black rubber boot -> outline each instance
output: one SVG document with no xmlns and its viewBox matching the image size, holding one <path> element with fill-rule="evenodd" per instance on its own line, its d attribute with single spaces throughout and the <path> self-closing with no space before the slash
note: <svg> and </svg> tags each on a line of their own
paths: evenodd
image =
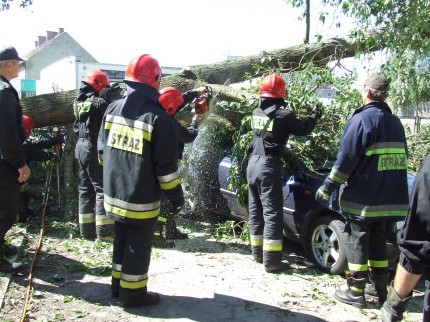
<svg viewBox="0 0 430 322">
<path fill-rule="evenodd" d="M 188 239 L 188 234 L 184 233 L 181 232 L 177 229 L 175 220 L 169 214 L 169 217 L 167 219 L 165 228 L 165 238 L 169 240 L 178 239 Z"/>
<path fill-rule="evenodd" d="M 343 303 L 351 305 L 355 307 L 361 308 L 366 305 L 364 293 L 364 289 L 366 284 L 366 278 L 359 278 L 347 277 L 347 281 L 348 289 L 346 290 L 337 290 L 334 295 L 337 300 Z"/>
<path fill-rule="evenodd" d="M 122 300 L 124 307 L 149 306 L 155 305 L 159 303 L 161 299 L 159 294 L 158 293 L 150 292 L 146 292 L 145 294 L 138 297 L 128 298 L 123 298 Z"/>
<path fill-rule="evenodd" d="M 156 235 L 155 237 L 154 235 L 152 246 L 158 248 L 175 248 L 175 246 L 174 242 L 166 240 L 163 236 L 160 236 Z"/>
<path fill-rule="evenodd" d="M 18 273 L 24 270 L 24 266 L 22 263 L 18 262 L 13 262 L 9 260 L 2 255 L 0 259 L 0 272 L 3 273 Z"/>
<path fill-rule="evenodd" d="M 19 247 L 12 245 L 5 245 L 4 248 L 4 253 L 3 251 L 4 256 L 8 258 L 16 256 L 19 252 Z"/>
<path fill-rule="evenodd" d="M 370 296 L 377 297 L 380 304 L 383 304 L 386 300 L 387 298 L 389 274 L 388 273 L 382 274 L 381 274 L 374 272 L 369 272 L 369 279 L 371 284 L 365 287 L 365 294 Z"/>
<path fill-rule="evenodd" d="M 401 321 L 403 317 L 404 312 L 408 303 L 412 297 L 412 292 L 404 299 L 400 298 L 396 292 L 393 287 L 393 282 L 389 285 L 387 299 L 384 303 L 381 309 L 381 322 L 394 322 Z"/>
<path fill-rule="evenodd" d="M 265 264 L 265 271 L 269 273 L 272 273 L 284 271 L 290 268 L 290 266 L 288 263 L 284 262 L 278 262 L 280 263 L 272 264 Z"/>
<path fill-rule="evenodd" d="M 251 246 L 252 255 L 254 260 L 258 263 L 263 263 L 263 250 L 261 246 Z"/>
</svg>

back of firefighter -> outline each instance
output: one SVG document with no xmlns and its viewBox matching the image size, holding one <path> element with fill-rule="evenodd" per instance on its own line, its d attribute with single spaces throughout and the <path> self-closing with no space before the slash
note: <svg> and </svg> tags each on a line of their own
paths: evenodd
<svg viewBox="0 0 430 322">
<path fill-rule="evenodd" d="M 365 81 L 362 93 L 364 105 L 355 111 L 345 128 L 336 161 L 329 175 L 316 193 L 316 199 L 322 201 L 328 201 L 333 191 L 339 188 L 341 184 L 346 183 L 341 196 L 340 203 L 341 211 L 348 218 L 345 227 L 346 238 L 345 245 L 349 271 L 346 272 L 348 289 L 336 291 L 335 298 L 341 302 L 358 307 L 365 307 L 365 286 L 370 268 L 370 276 L 381 304 L 387 298 L 388 271 L 386 222 L 404 220 L 407 213 L 409 199 L 407 181 L 407 149 L 404 129 L 399 119 L 393 115 L 389 107 L 385 102 L 389 88 L 389 82 L 384 76 L 377 74 L 371 76 Z"/>
<path fill-rule="evenodd" d="M 198 125 L 207 113 L 196 113 L 192 119 L 188 126 L 184 126 L 174 117 L 176 113 L 200 95 L 206 93 L 206 87 L 203 86 L 196 89 L 185 91 L 187 92 L 182 93 L 177 89 L 173 87 L 167 87 L 160 90 L 160 96 L 158 101 L 161 107 L 172 117 L 172 121 L 178 142 L 178 146 L 179 150 L 178 159 L 182 159 L 185 144 L 193 142 L 198 134 Z M 179 239 L 184 239 L 188 238 L 188 235 L 179 231 L 174 218 L 171 214 L 169 204 L 166 198 L 162 194 L 160 213 L 155 233 L 154 245 L 160 247 L 174 247 L 173 243 L 166 240 Z"/>
<path fill-rule="evenodd" d="M 251 156 L 247 168 L 247 182 L 249 186 L 249 221 L 252 256 L 256 262 L 263 263 L 267 272 L 283 271 L 289 266 L 282 261 L 283 223 L 283 189 L 282 156 L 285 151 L 287 142 L 290 134 L 301 136 L 308 135 L 315 127 L 317 120 L 323 115 L 319 108 L 315 108 L 311 115 L 304 121 L 297 119 L 291 110 L 287 109 L 287 103 L 284 99 L 286 95 L 286 84 L 282 77 L 273 73 L 263 79 L 260 89 L 260 106 L 253 111 L 252 120 L 253 136 Z"/>
<path fill-rule="evenodd" d="M 99 70 L 87 72 L 82 81 L 82 85 L 80 89 L 79 94 L 74 103 L 74 110 L 76 119 L 74 125 L 74 130 L 77 134 L 78 138 L 75 150 L 75 156 L 77 160 L 79 172 L 79 180 L 78 184 L 79 198 L 79 222 L 80 234 L 83 238 L 90 239 L 97 238 L 106 241 L 111 241 L 113 233 L 113 219 L 106 215 L 103 205 L 103 169 L 100 165 L 98 160 L 97 145 L 97 140 L 100 127 L 104 114 L 108 105 L 103 96 L 105 91 L 110 85 L 107 75 Z"/>
<path fill-rule="evenodd" d="M 22 61 L 14 47 L 7 47 L 0 50 L 0 108 L 1 112 L 0 123 L 0 272 L 5 273 L 15 273 L 23 270 L 24 266 L 20 263 L 11 261 L 6 258 L 7 253 L 5 236 L 15 222 L 17 218 L 19 191 L 19 183 L 24 182 L 29 178 L 31 170 L 26 163 L 24 150 L 21 143 L 24 139 L 24 133 L 22 123 L 22 109 L 20 102 L 18 93 L 10 82 L 14 78 L 18 77 L 20 60 Z"/>
<path fill-rule="evenodd" d="M 149 55 L 145 54 L 131 60 L 127 67 L 125 79 L 127 93 L 125 97 L 109 105 L 99 135 L 99 148 L 100 157 L 103 161 L 104 177 L 104 208 L 115 218 L 111 290 L 114 297 L 119 296 L 125 306 L 144 306 L 157 304 L 160 300 L 159 294 L 147 291 L 148 274 L 154 230 L 160 208 L 161 190 L 165 194 L 171 205 L 172 213 L 179 212 L 184 202 L 182 189 L 177 172 L 178 145 L 171 118 L 157 103 L 159 95 L 158 89 L 161 78 L 161 69 L 157 61 Z"/>
</svg>

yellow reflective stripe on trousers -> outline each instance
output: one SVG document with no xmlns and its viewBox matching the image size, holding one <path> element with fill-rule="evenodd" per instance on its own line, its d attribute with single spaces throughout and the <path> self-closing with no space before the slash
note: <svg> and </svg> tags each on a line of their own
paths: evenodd
<svg viewBox="0 0 430 322">
<path fill-rule="evenodd" d="M 379 261 L 373 260 L 368 260 L 368 265 L 371 267 L 380 268 L 384 268 L 388 267 L 388 260 L 383 260 Z"/>
<path fill-rule="evenodd" d="M 268 251 L 282 251 L 282 240 L 270 240 L 264 239 L 263 244 L 263 250 Z"/>
<path fill-rule="evenodd" d="M 262 246 L 263 244 L 263 235 L 250 235 L 250 240 L 251 246 Z"/>
<path fill-rule="evenodd" d="M 147 273 L 140 275 L 133 275 L 121 273 L 120 282 L 120 286 L 123 288 L 133 289 L 137 289 L 145 287 L 147 284 L 148 279 L 148 275 Z"/>
<path fill-rule="evenodd" d="M 346 212 L 360 216 L 365 218 L 386 217 L 406 217 L 408 209 L 408 204 L 402 205 L 387 205 L 373 206 L 369 206 L 347 201 L 340 201 L 341 210 Z"/>
<path fill-rule="evenodd" d="M 156 217 L 159 213 L 160 209 L 160 200 L 151 203 L 139 204 L 129 202 L 115 198 L 109 196 L 105 194 L 104 197 L 104 207 L 106 211 L 117 215 L 125 218 L 136 219 L 145 219 L 152 218 Z"/>
<path fill-rule="evenodd" d="M 94 223 L 95 221 L 95 214 L 93 213 L 90 213 L 86 214 L 79 214 L 79 223 L 81 224 Z"/>
<path fill-rule="evenodd" d="M 360 271 L 358 272 L 366 271 L 368 270 L 368 266 L 366 262 L 366 264 L 358 264 L 348 263 L 348 269 L 351 271 Z"/>
<path fill-rule="evenodd" d="M 120 264 L 112 263 L 112 277 L 119 279 L 120 279 L 121 272 L 122 268 L 122 265 Z"/>
<path fill-rule="evenodd" d="M 160 208 L 154 209 L 155 210 L 143 211 L 133 211 L 113 206 L 114 205 L 109 205 L 105 200 L 104 202 L 104 207 L 107 212 L 112 213 L 125 218 L 134 219 L 148 219 L 153 218 L 159 215 Z"/>
<path fill-rule="evenodd" d="M 342 184 L 347 181 L 348 177 L 349 179 L 349 174 L 346 174 L 341 172 L 334 168 L 332 168 L 330 174 L 329 173 L 329 178 L 338 183 Z"/>
<path fill-rule="evenodd" d="M 176 187 L 180 184 L 180 180 L 178 175 L 177 172 L 176 172 L 163 176 L 158 176 L 157 178 L 159 182 L 160 186 L 162 190 L 170 190 Z"/>
<path fill-rule="evenodd" d="M 97 215 L 96 218 L 96 225 L 100 226 L 103 225 L 110 225 L 114 224 L 114 219 L 106 216 L 107 215 Z"/>
<path fill-rule="evenodd" d="M 167 220 L 167 218 L 160 215 L 158 217 L 158 222 L 160 222 L 165 223 Z"/>
</svg>

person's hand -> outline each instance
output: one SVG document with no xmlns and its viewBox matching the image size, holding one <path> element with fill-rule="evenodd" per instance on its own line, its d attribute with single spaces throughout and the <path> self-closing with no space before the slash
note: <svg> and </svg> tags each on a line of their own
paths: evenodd
<svg viewBox="0 0 430 322">
<path fill-rule="evenodd" d="M 323 116 L 323 112 L 320 105 L 318 103 L 314 108 L 311 113 L 311 116 L 315 118 L 317 120 L 318 120 Z"/>
<path fill-rule="evenodd" d="M 331 193 L 327 188 L 325 185 L 322 185 L 317 191 L 315 194 L 315 200 L 323 202 L 328 202 L 329 198 L 330 200 Z"/>
<path fill-rule="evenodd" d="M 19 175 L 18 182 L 23 183 L 21 182 L 25 182 L 29 179 L 31 172 L 31 171 L 27 164 L 22 167 L 18 169 Z"/>
<path fill-rule="evenodd" d="M 202 86 L 194 90 L 199 94 L 197 95 L 201 95 L 207 92 L 207 90 L 206 86 Z"/>
<path fill-rule="evenodd" d="M 183 200 L 179 202 L 171 202 L 171 204 L 169 214 L 170 215 L 172 216 L 178 214 L 182 209 L 184 204 L 184 200 Z"/>
</svg>

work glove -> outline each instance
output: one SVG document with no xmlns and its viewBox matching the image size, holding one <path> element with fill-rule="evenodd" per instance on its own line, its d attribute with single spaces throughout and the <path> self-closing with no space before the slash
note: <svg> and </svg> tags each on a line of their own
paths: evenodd
<svg viewBox="0 0 430 322">
<path fill-rule="evenodd" d="M 323 112 L 321 108 L 320 104 L 317 104 L 314 108 L 311 113 L 311 118 L 312 116 L 315 120 L 319 120 L 323 115 Z"/>
<path fill-rule="evenodd" d="M 51 137 L 45 141 L 47 142 L 43 144 L 44 146 L 44 148 L 50 148 L 58 144 L 60 144 L 64 143 L 64 137 L 65 136 L 61 135 L 57 137 Z"/>
<path fill-rule="evenodd" d="M 323 185 L 316 191 L 315 196 L 315 200 L 318 201 L 324 202 L 328 202 L 332 193 L 325 185 Z"/>
<path fill-rule="evenodd" d="M 178 214 L 182 209 L 184 204 L 184 203 L 183 199 L 182 202 L 171 202 L 171 204 L 169 214 L 171 216 Z"/>
</svg>

